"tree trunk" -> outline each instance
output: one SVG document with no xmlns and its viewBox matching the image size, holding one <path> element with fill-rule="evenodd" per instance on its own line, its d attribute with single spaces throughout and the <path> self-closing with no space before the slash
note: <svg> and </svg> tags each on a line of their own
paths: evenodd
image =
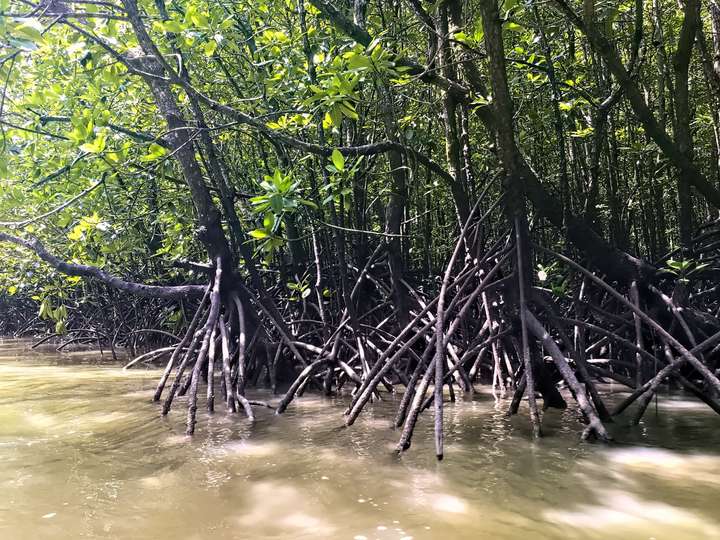
<svg viewBox="0 0 720 540">
<path fill-rule="evenodd" d="M 699 25 L 699 10 L 700 6 L 698 0 L 686 0 L 683 10 L 684 16 L 678 42 L 677 50 L 673 59 L 673 67 L 675 75 L 675 141 L 679 150 L 687 161 L 691 162 L 693 158 L 693 143 L 690 128 L 691 117 L 689 97 L 689 69 L 693 48 Z M 689 250 L 691 246 L 693 233 L 693 210 L 691 186 L 692 179 L 688 176 L 689 172 L 681 169 L 677 181 L 679 212 L 680 244 L 684 250 Z"/>
</svg>

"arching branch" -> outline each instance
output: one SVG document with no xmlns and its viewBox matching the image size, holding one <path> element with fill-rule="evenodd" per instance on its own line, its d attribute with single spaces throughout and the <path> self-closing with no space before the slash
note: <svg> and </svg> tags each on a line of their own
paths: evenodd
<svg viewBox="0 0 720 540">
<path fill-rule="evenodd" d="M 151 285 L 127 281 L 110 274 L 99 268 L 93 266 L 67 262 L 50 253 L 39 240 L 32 238 L 26 239 L 0 232 L 0 242 L 7 242 L 24 248 L 34 252 L 39 258 L 54 268 L 67 275 L 96 279 L 116 289 L 142 296 L 169 299 L 175 299 L 195 297 L 201 297 L 204 293 L 206 287 L 202 285 L 163 286 Z"/>
</svg>

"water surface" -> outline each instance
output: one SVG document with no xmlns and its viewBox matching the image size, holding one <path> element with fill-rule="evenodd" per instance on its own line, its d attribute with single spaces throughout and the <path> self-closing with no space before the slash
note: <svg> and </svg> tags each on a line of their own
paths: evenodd
<svg viewBox="0 0 720 540">
<path fill-rule="evenodd" d="M 484 395 L 446 407 L 446 460 L 438 464 L 433 455 L 431 413 L 421 419 L 411 450 L 399 459 L 392 452 L 399 434 L 388 427 L 397 403 L 391 398 L 368 409 L 351 429 L 342 428 L 343 401 L 309 396 L 296 401 L 282 417 L 260 409 L 255 424 L 220 411 L 210 416 L 201 408 L 196 436 L 184 437 L 185 411 L 181 400 L 166 419 L 150 400 L 158 374 L 156 370 L 123 371 L 97 352 L 57 353 L 51 348 L 32 352 L 25 341 L 0 341 L 0 538 L 4 540 L 149 539 L 201 540 L 210 539 L 522 539 L 720 539 L 720 417 L 701 404 L 681 396 L 667 397 L 651 408 L 642 424 L 632 429 L 621 422 L 611 428 L 622 443 L 607 447 L 580 443 L 576 410 L 548 411 L 544 419 L 546 439 L 531 443 L 526 414 L 509 419 L 504 416 L 507 405 Z"/>
</svg>

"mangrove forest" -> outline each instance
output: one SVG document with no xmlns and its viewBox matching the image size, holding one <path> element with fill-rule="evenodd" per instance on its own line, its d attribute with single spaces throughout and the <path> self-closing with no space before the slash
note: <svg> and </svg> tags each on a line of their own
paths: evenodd
<svg viewBox="0 0 720 540">
<path fill-rule="evenodd" d="M 367 414 L 385 419 L 392 442 L 383 451 L 403 454 L 421 437 L 429 453 L 452 462 L 448 420 L 464 402 L 489 401 L 522 421 L 524 445 L 559 436 L 544 420 L 570 413 L 569 431 L 587 443 L 623 443 L 665 395 L 682 395 L 711 413 L 720 411 L 720 1 L 710 0 L 0 0 L 0 335 L 25 338 L 29 346 L 67 351 L 99 348 L 128 372 L 152 372 L 155 383 L 141 394 L 147 420 L 175 414 L 189 436 L 220 415 L 243 427 L 318 399 L 338 429 L 351 433 Z M 115 413 L 135 407 L 130 399 L 112 402 Z M 712 415 L 705 430 L 719 426 Z"/>
</svg>

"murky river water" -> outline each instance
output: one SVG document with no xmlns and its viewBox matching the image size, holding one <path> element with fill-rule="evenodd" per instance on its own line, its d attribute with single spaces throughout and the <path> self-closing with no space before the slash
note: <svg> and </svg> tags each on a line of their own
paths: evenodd
<svg viewBox="0 0 720 540">
<path fill-rule="evenodd" d="M 545 417 L 546 439 L 530 443 L 527 417 L 505 418 L 506 403 L 497 407 L 490 396 L 447 407 L 446 460 L 437 464 L 432 451 L 431 414 L 420 424 L 411 451 L 399 459 L 391 451 L 399 435 L 388 427 L 396 405 L 388 402 L 377 405 L 349 429 L 342 429 L 342 404 L 311 396 L 298 400 L 281 418 L 260 410 L 255 424 L 221 413 L 199 415 L 199 431 L 191 441 L 184 436 L 184 408 L 180 405 L 165 419 L 150 399 L 158 371 L 127 371 L 102 363 L 99 354 L 27 351 L 27 342 L 0 341 L 0 540 L 151 539 L 418 539 L 720 539 L 720 417 L 693 401 L 678 397 L 663 399 L 638 428 L 613 427 L 624 443 L 609 448 L 579 443 L 575 412 L 549 411 Z"/>
</svg>

